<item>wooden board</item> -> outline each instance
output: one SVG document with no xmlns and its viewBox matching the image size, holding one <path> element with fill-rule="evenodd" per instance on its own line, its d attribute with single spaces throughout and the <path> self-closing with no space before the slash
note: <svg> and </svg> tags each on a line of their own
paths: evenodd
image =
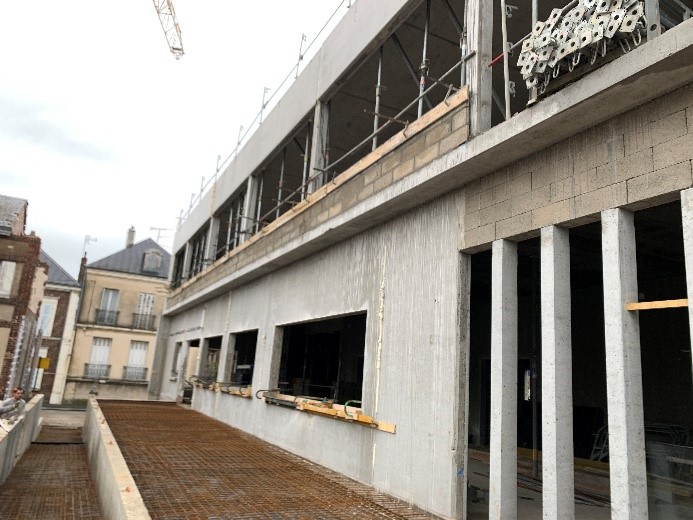
<svg viewBox="0 0 693 520">
<path fill-rule="evenodd" d="M 626 310 L 630 311 L 643 310 L 648 310 L 672 308 L 684 307 L 688 307 L 688 299 L 679 299 L 675 300 L 668 300 L 644 302 L 626 303 Z"/>
</svg>

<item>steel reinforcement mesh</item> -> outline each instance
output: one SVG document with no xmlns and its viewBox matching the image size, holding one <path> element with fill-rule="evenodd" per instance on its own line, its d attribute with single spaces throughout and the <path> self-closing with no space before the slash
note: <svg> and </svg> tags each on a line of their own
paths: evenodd
<svg viewBox="0 0 693 520">
<path fill-rule="evenodd" d="M 436 518 L 409 505 L 322 467 L 318 466 L 204 415 L 171 403 L 99 401 L 101 408 L 124 456 L 152 518 L 169 520 L 184 519 L 406 519 L 418 520 Z M 344 448 L 335 442 L 335 450 Z"/>
<path fill-rule="evenodd" d="M 57 519 L 74 520 L 95 520 L 103 518 L 101 514 L 89 471 L 86 449 L 84 445 L 75 440 L 75 435 L 79 436 L 79 430 L 70 429 L 66 430 L 50 429 L 50 433 L 43 431 L 37 443 L 32 444 L 22 457 L 4 484 L 0 486 L 0 519 L 53 520 Z"/>
</svg>

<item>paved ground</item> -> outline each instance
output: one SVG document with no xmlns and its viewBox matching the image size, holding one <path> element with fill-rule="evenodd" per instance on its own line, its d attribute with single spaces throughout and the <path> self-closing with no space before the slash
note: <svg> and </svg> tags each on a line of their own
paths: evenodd
<svg viewBox="0 0 693 520">
<path fill-rule="evenodd" d="M 114 434 L 152 518 L 169 520 L 193 518 L 216 519 L 330 519 L 429 519 L 433 517 L 393 498 L 302 459 L 196 412 L 168 403 L 100 401 L 100 405 Z"/>
<path fill-rule="evenodd" d="M 60 415 L 52 417 L 47 420 L 44 412 L 44 426 L 36 442 L 32 444 L 14 469 L 8 480 L 0 488 L 0 519 L 33 520 L 46 519 L 85 520 L 102 518 L 89 473 L 86 450 L 81 440 L 81 428 L 85 412 L 81 412 L 81 421 L 76 415 L 61 411 Z"/>
</svg>

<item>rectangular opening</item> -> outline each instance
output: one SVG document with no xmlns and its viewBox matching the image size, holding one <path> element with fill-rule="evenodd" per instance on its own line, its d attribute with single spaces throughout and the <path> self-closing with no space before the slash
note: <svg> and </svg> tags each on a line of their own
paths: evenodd
<svg viewBox="0 0 693 520">
<path fill-rule="evenodd" d="M 198 377 L 203 380 L 209 382 L 213 382 L 217 380 L 217 377 L 219 365 L 220 352 L 222 343 L 222 336 L 216 336 L 205 339 L 204 344 L 204 352 L 200 364 L 200 368 Z"/>
<path fill-rule="evenodd" d="M 283 327 L 283 342 L 278 386 L 282 393 L 332 400 L 337 403 L 344 403 L 348 401 L 361 401 L 362 393 L 366 322 L 366 313 L 287 326 Z"/>
<path fill-rule="evenodd" d="M 247 385 L 252 385 L 258 335 L 258 330 L 253 330 L 230 335 L 233 349 L 229 349 L 229 356 L 231 361 L 228 380 L 233 384 L 242 386 Z"/>
</svg>

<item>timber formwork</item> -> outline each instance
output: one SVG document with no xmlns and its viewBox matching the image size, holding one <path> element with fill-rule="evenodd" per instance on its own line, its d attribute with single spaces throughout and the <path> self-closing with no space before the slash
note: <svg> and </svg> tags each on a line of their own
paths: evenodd
<svg viewBox="0 0 693 520">
<path fill-rule="evenodd" d="M 422 520 L 436 518 L 409 505 L 350 479 L 316 465 L 199 413 L 171 403 L 100 401 L 100 406 L 115 437 L 152 518 L 218 518 L 249 519 L 253 518 L 396 519 Z M 338 439 L 334 439 L 334 450 L 344 449 Z"/>
</svg>

